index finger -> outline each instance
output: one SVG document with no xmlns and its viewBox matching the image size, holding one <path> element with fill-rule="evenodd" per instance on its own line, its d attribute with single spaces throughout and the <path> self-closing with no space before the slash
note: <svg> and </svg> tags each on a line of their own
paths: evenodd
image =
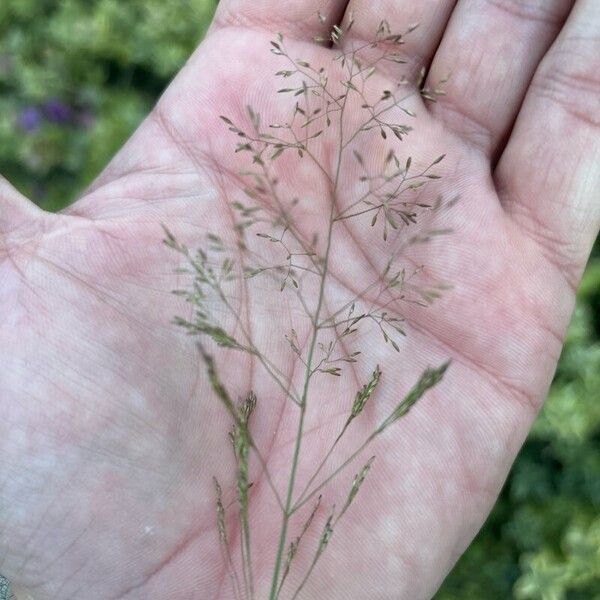
<svg viewBox="0 0 600 600">
<path fill-rule="evenodd" d="M 317 34 L 325 34 L 331 29 L 333 25 L 339 23 L 343 15 L 347 4 L 346 0 L 221 0 L 210 31 L 228 27 L 237 27 L 266 30 L 272 33 L 282 33 L 294 37 L 304 37 L 309 40 Z"/>
</svg>

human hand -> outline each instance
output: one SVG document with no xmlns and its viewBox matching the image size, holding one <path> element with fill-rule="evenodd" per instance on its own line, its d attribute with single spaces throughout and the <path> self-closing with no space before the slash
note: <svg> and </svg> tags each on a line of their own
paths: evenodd
<svg viewBox="0 0 600 600">
<path fill-rule="evenodd" d="M 427 265 L 431 275 L 452 282 L 454 289 L 428 309 L 410 308 L 408 351 L 377 354 L 386 378 L 376 402 L 391 407 L 427 364 L 454 359 L 445 380 L 391 433 L 376 443 L 377 461 L 366 486 L 305 590 L 307 598 L 429 598 L 487 516 L 550 383 L 574 300 L 574 292 L 599 225 L 598 53 L 600 9 L 594 0 L 535 2 L 350 2 L 286 2 L 222 0 L 212 30 L 144 123 L 77 204 L 57 216 L 43 213 L 5 183 L 0 186 L 0 385 L 2 469 L 0 495 L 2 570 L 30 598 L 231 598 L 218 543 L 211 476 L 230 482 L 231 460 L 225 449 L 229 418 L 212 394 L 194 345 L 169 323 L 180 307 L 169 291 L 179 284 L 174 258 L 160 243 L 162 222 L 192 246 L 206 232 L 230 228 L 229 202 L 240 194 L 237 173 L 244 165 L 218 115 L 233 116 L 250 104 L 271 121 L 288 112 L 290 99 L 273 96 L 278 59 L 266 51 L 274 32 L 281 31 L 291 52 L 316 64 L 330 61 L 330 51 L 309 42 L 321 24 L 314 17 L 318 8 L 330 18 L 323 31 L 352 9 L 356 20 L 350 39 L 371 39 L 382 17 L 401 30 L 420 20 L 404 47 L 414 73 L 425 64 L 433 83 L 451 71 L 446 96 L 427 108 L 413 97 L 411 106 L 418 114 L 414 130 L 397 151 L 427 160 L 446 152 L 439 189 L 443 195 L 460 194 L 461 202 L 438 218 L 455 233 L 435 244 L 412 249 L 406 260 Z M 261 402 L 253 426 L 277 481 L 284 485 L 296 407 L 281 404 L 255 364 L 225 350 L 218 359 L 237 365 L 232 388 L 241 395 L 254 388 Z M 341 238 L 334 276 L 343 289 L 351 289 L 384 264 L 389 252 L 357 223 Z M 271 519 L 273 503 L 269 488 L 258 481 L 252 492 L 257 598 L 266 597 L 279 519 Z M 303 461 L 320 461 L 325 437 L 335 429 L 364 373 L 348 378 L 347 390 L 323 388 L 323 409 L 308 416 Z M 270 338 L 284 307 L 279 296 L 245 301 L 242 307 L 259 339 Z M 311 197 L 323 182 L 317 168 L 292 173 L 297 194 Z M 366 156 L 384 153 L 389 143 L 369 137 L 359 151 Z M 348 481 L 340 478 L 326 492 L 335 498 L 347 492 Z M 389 64 L 390 86 L 405 68 Z M 323 163 L 329 141 L 324 135 Z"/>
</svg>

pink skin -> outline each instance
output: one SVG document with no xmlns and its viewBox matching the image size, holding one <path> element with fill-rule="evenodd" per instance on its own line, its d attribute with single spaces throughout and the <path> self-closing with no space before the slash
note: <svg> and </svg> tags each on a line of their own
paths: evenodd
<svg viewBox="0 0 600 600">
<path fill-rule="evenodd" d="M 327 66 L 331 52 L 306 42 L 317 4 L 341 17 L 344 3 L 223 0 L 212 31 L 135 134 L 83 197 L 62 215 L 43 214 L 6 183 L 0 183 L 0 457 L 0 570 L 14 581 L 18 598 L 47 599 L 228 599 L 233 597 L 218 545 L 212 476 L 223 482 L 226 500 L 234 497 L 231 453 L 225 436 L 230 422 L 207 382 L 194 343 L 168 322 L 184 309 L 169 292 L 186 281 L 173 273 L 178 258 L 161 244 L 161 222 L 192 246 L 209 230 L 231 236 L 230 200 L 242 198 L 236 172 L 248 165 L 231 151 L 235 140 L 217 117 L 222 113 L 244 123 L 244 107 L 250 103 L 270 123 L 289 115 L 289 99 L 273 93 L 282 59 L 267 52 L 273 30 L 285 32 L 290 54 Z M 381 12 L 363 0 L 354 0 L 358 35 L 369 37 L 384 13 L 396 30 L 420 19 L 425 25 L 406 46 L 414 71 L 436 53 L 431 78 L 453 71 L 446 98 L 434 108 L 409 100 L 416 113 L 415 130 L 396 151 L 423 164 L 446 152 L 438 171 L 445 177 L 427 193 L 460 194 L 459 204 L 435 218 L 434 227 L 453 227 L 454 233 L 404 255 L 405 265 L 426 264 L 425 276 L 451 282 L 454 288 L 430 308 L 400 307 L 409 321 L 399 354 L 365 334 L 360 340 L 366 359 L 340 379 L 323 376 L 312 389 L 299 475 L 300 487 L 345 419 L 352 397 L 377 362 L 384 372 L 380 390 L 351 432 L 355 444 L 394 406 L 426 366 L 454 360 L 445 380 L 367 452 L 378 457 L 358 498 L 338 527 L 302 598 L 428 599 L 484 521 L 549 386 L 574 302 L 574 292 L 598 228 L 600 171 L 598 56 L 599 4 L 594 0 L 578 0 L 565 24 L 572 1 L 545 2 L 553 11 L 513 2 L 459 2 L 448 22 L 454 2 L 382 2 Z M 284 490 L 299 410 L 280 395 L 259 365 L 232 350 L 216 356 L 233 397 L 255 390 L 260 402 L 251 424 L 277 486 Z M 385 245 L 366 217 L 336 231 L 327 309 L 369 283 L 398 239 L 393 237 Z M 257 340 L 295 381 L 302 375 L 282 336 L 300 318 L 290 294 L 268 291 L 262 282 L 240 290 L 237 309 Z M 277 504 L 256 463 L 252 472 L 251 515 L 257 598 L 267 598 L 280 519 Z M 299 227 L 308 234 L 322 227 L 328 205 L 324 175 L 309 162 L 283 155 L 278 168 L 286 192 L 304 197 Z M 330 506 L 344 499 L 359 461 L 326 489 L 316 524 L 304 543 L 282 597 L 287 597 L 301 579 Z M 390 146 L 375 135 L 360 137 L 355 148 L 375 164 Z M 339 198 L 356 196 L 355 166 L 348 159 Z M 330 166 L 336 144 L 333 132 L 324 135 L 318 151 L 322 164 Z M 230 518 L 230 536 L 237 551 L 236 519 Z M 348 115 L 349 123 L 362 119 L 358 109 Z M 292 520 L 291 535 L 302 525 Z"/>
</svg>

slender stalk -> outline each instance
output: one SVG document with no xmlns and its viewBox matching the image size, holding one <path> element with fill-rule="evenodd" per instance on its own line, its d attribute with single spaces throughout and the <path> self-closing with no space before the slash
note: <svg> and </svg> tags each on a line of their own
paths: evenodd
<svg viewBox="0 0 600 600">
<path fill-rule="evenodd" d="M 320 553 L 316 553 L 307 572 L 292 597 L 292 600 L 296 600 L 296 599 L 302 590 L 305 586 L 313 571 L 320 557 Z"/>
<path fill-rule="evenodd" d="M 338 474 L 350 464 L 375 438 L 379 432 L 377 431 L 369 436 L 358 449 L 353 452 L 339 467 L 319 484 L 307 495 L 303 498 L 297 501 L 292 508 L 292 514 L 298 510 L 303 506 L 322 489 Z"/>
<path fill-rule="evenodd" d="M 335 206 L 335 198 L 339 182 L 344 146 L 344 114 L 347 103 L 348 94 L 345 95 L 340 112 L 339 135 L 339 150 L 336 172 L 332 189 L 332 194 L 328 224 L 327 243 L 323 264 L 318 299 L 312 326 L 313 331 L 306 362 L 307 366 L 305 373 L 304 385 L 301 402 L 297 433 L 295 442 L 289 481 L 286 496 L 286 500 L 273 572 L 269 600 L 276 600 L 277 596 L 278 584 L 290 517 L 292 513 L 293 495 L 303 433 L 309 387 L 312 373 L 312 363 L 320 329 L 318 325 L 323 304 L 333 233 Z"/>
<path fill-rule="evenodd" d="M 222 552 L 225 558 L 227 569 L 232 586 L 235 600 L 242 600 L 241 586 L 237 572 L 234 565 L 229 544 L 225 522 L 225 508 L 222 502 L 222 488 L 215 477 L 214 481 L 217 494 L 217 521 Z"/>
<path fill-rule="evenodd" d="M 310 487 L 321 471 L 333 453 L 338 443 L 342 437 L 346 430 L 347 424 L 342 430 L 335 440 L 317 468 L 309 480 L 304 487 L 297 500 L 300 501 L 310 488 Z"/>
<path fill-rule="evenodd" d="M 249 582 L 248 565 L 248 558 L 246 554 L 246 545 L 244 540 L 245 534 L 244 520 L 242 515 L 242 511 L 240 511 L 240 520 L 242 524 L 242 528 L 240 536 L 240 553 L 242 561 L 242 569 L 244 584 L 244 596 L 247 598 L 251 597 L 251 590 Z"/>
<path fill-rule="evenodd" d="M 304 384 L 300 407 L 300 412 L 291 468 L 286 497 L 285 508 L 283 515 L 276 557 L 274 566 L 269 599 L 276 600 L 280 572 L 293 500 L 294 488 L 303 434 L 309 388 L 312 372 L 312 364 L 319 333 L 318 323 L 324 299 L 324 294 L 332 237 L 334 203 L 332 201 L 329 220 L 327 244 L 317 305 L 313 322 L 313 331 L 306 362 L 307 366 L 305 372 Z"/>
<path fill-rule="evenodd" d="M 242 519 L 243 527 L 242 532 L 243 530 L 243 551 L 242 555 L 245 559 L 246 563 L 246 567 L 249 589 L 249 596 L 250 600 L 254 600 L 254 581 L 252 569 L 252 565 L 250 541 L 250 536 L 248 514 L 247 505 L 243 510 L 244 514 Z"/>
<path fill-rule="evenodd" d="M 288 398 L 292 400 L 294 403 L 299 405 L 299 401 L 297 398 L 297 394 L 294 389 L 288 389 L 278 375 L 284 376 L 280 371 L 254 344 L 252 337 L 241 320 L 239 313 L 232 307 L 224 293 L 219 289 L 220 298 L 233 316 L 249 344 L 248 351 L 260 361 L 262 365 L 275 382 L 282 390 Z"/>
<path fill-rule="evenodd" d="M 264 472 L 269 486 L 270 487 L 279 506 L 283 511 L 284 507 L 283 502 L 279 493 L 274 483 L 266 462 L 266 461 L 259 450 L 250 434 L 248 432 L 248 441 L 249 445 L 255 453 Z"/>
</svg>

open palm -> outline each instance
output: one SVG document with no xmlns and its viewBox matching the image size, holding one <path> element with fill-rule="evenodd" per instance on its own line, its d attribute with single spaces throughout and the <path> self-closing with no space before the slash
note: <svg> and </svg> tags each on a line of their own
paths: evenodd
<svg viewBox="0 0 600 600">
<path fill-rule="evenodd" d="M 271 123 L 289 114 L 290 99 L 274 93 L 281 58 L 267 52 L 274 32 L 283 32 L 290 55 L 328 65 L 333 52 L 309 41 L 353 10 L 356 22 L 346 43 L 371 39 L 383 17 L 395 31 L 421 21 L 403 46 L 412 73 L 427 65 L 432 83 L 452 72 L 441 102 L 426 107 L 415 96 L 408 104 L 418 115 L 405 142 L 372 136 L 357 139 L 356 150 L 366 157 L 384 156 L 389 148 L 427 162 L 446 152 L 435 191 L 461 201 L 437 217 L 434 227 L 452 228 L 455 233 L 405 254 L 406 265 L 426 264 L 426 276 L 452 283 L 453 289 L 430 307 L 403 307 L 408 335 L 398 353 L 363 339 L 366 361 L 340 381 L 324 376 L 313 393 L 299 477 L 305 479 L 346 417 L 353 394 L 379 362 L 385 377 L 370 416 L 376 420 L 397 403 L 426 365 L 454 360 L 445 380 L 411 414 L 372 446 L 378 460 L 351 512 L 340 524 L 303 597 L 368 599 L 429 598 L 485 520 L 550 383 L 574 300 L 574 292 L 597 231 L 600 214 L 599 67 L 600 5 L 594 0 L 534 2 L 466 0 L 441 2 L 310 0 L 222 0 L 212 30 L 144 123 L 83 197 L 62 215 L 43 214 L 6 183 L 0 183 L 0 408 L 3 416 L 0 432 L 0 567 L 26 599 L 233 598 L 218 542 L 212 476 L 222 480 L 227 498 L 234 498 L 233 463 L 226 436 L 231 420 L 215 398 L 194 343 L 169 323 L 182 308 L 170 291 L 183 284 L 175 255 L 162 246 L 161 222 L 192 247 L 209 232 L 232 233 L 231 203 L 242 196 L 238 172 L 247 166 L 218 115 L 243 120 L 249 104 Z M 297 419 L 297 406 L 284 402 L 258 364 L 233 350 L 221 350 L 216 360 L 229 366 L 222 372 L 233 396 L 254 390 L 260 398 L 252 429 L 278 488 L 285 486 Z M 333 298 L 364 288 L 389 257 L 389 244 L 374 236 L 368 218 L 340 231 L 332 249 Z M 293 380 L 298 367 L 283 336 L 295 318 L 285 297 L 265 287 L 264 295 L 255 291 L 239 297 L 240 316 Z M 250 500 L 257 598 L 266 598 L 280 522 L 276 500 L 257 467 Z M 328 184 L 318 166 L 281 157 L 282 182 L 307 204 L 301 225 L 307 236 L 322 225 L 327 204 L 319 200 Z M 325 490 L 324 502 L 340 502 L 350 483 L 347 472 Z M 407 67 L 389 62 L 381 75 L 392 89 Z M 282 598 L 299 583 L 311 555 L 301 555 Z M 320 143 L 320 163 L 328 168 L 333 141 L 326 132 Z M 353 196 L 355 179 L 341 184 L 340 195 Z M 324 25 L 316 18 L 317 8 L 329 18 Z M 314 547 L 321 524 L 306 545 Z"/>
</svg>

